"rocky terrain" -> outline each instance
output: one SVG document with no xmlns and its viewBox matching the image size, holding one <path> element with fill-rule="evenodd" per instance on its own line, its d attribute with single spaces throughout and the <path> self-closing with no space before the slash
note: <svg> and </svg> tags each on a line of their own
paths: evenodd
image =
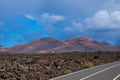
<svg viewBox="0 0 120 80">
<path fill-rule="evenodd" d="M 25 54 L 1 54 L 0 57 L 0 80 L 49 80 L 51 78 L 59 76 L 66 74 L 72 73 L 72 72 L 80 70 L 87 68 L 94 67 L 94 66 L 103 64 L 116 61 L 120 61 L 120 52 L 113 52 L 115 53 L 109 52 L 93 52 L 89 53 L 77 52 L 73 52 L 75 53 L 71 53 L 53 54 L 33 54 L 29 55 Z"/>
<path fill-rule="evenodd" d="M 9 53 L 19 54 L 23 53 L 21 54 L 26 53 L 32 54 L 35 53 L 33 54 L 48 53 L 56 53 L 71 52 L 87 52 L 102 51 L 106 51 L 115 52 L 120 51 L 120 47 L 118 46 L 113 46 L 106 43 L 105 43 L 98 41 L 95 40 L 88 37 L 81 37 L 79 38 L 74 38 L 66 40 L 59 40 L 55 38 L 48 38 L 38 39 L 34 41 L 30 42 L 26 44 L 22 44 L 14 46 L 8 49 L 2 47 L 1 49 L 0 47 L 0 52 Z"/>
</svg>

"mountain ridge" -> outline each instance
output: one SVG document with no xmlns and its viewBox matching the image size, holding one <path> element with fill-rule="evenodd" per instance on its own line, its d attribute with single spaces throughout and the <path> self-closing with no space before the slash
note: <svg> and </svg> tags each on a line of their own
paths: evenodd
<svg viewBox="0 0 120 80">
<path fill-rule="evenodd" d="M 71 52 L 87 52 L 102 51 L 106 51 L 115 52 L 120 51 L 120 47 L 117 46 L 113 46 L 109 44 L 101 42 L 85 36 L 84 36 L 77 38 L 73 38 L 66 40 L 60 40 L 56 38 L 44 38 L 35 40 L 26 44 L 22 44 L 14 46 L 10 48 L 6 49 L 2 47 L 0 48 L 0 52 L 14 53 L 18 54 L 16 53 L 24 53 L 28 54 L 33 53 L 39 54 L 42 53 L 56 53 Z"/>
</svg>

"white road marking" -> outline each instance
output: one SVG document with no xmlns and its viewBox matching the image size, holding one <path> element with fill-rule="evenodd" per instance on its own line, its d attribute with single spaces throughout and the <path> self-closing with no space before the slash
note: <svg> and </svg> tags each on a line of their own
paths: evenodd
<svg viewBox="0 0 120 80">
<path fill-rule="evenodd" d="M 54 80 L 68 76 L 79 73 L 85 71 L 86 71 L 90 69 L 94 69 L 98 67 L 101 67 L 112 63 L 108 63 L 109 64 L 100 65 L 90 68 L 85 69 L 75 72 L 65 75 L 54 78 L 53 78 L 49 80 Z M 118 61 L 114 62 L 113 63 L 115 63 L 120 62 Z"/>
<path fill-rule="evenodd" d="M 120 65 L 120 64 L 117 64 L 115 65 L 102 70 L 90 75 L 80 79 L 80 80 L 84 80 L 89 78 L 100 73 L 113 68 L 119 65 Z"/>
<path fill-rule="evenodd" d="M 117 80 L 120 76 L 120 74 L 113 79 L 113 80 Z"/>
<path fill-rule="evenodd" d="M 98 67 L 106 65 L 105 63 L 104 65 L 100 65 L 90 68 L 85 69 L 71 73 L 61 76 L 51 79 L 49 80 L 53 80 L 57 79 L 68 76 L 79 73 L 85 71 L 90 70 L 88 69 L 93 69 Z"/>
</svg>

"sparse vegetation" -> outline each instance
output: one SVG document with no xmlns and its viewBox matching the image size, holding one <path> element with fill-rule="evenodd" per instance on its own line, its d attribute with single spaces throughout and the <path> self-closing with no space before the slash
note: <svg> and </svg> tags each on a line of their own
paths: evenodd
<svg viewBox="0 0 120 80">
<path fill-rule="evenodd" d="M 95 67 L 94 66 L 92 62 L 91 62 L 86 62 L 84 66 L 87 68 Z"/>
<path fill-rule="evenodd" d="M 0 80 L 49 80 L 51 78 L 67 74 L 71 73 L 75 71 L 81 70 L 86 68 L 90 68 L 97 65 L 104 64 L 109 62 L 118 61 L 120 60 L 120 52 L 113 53 L 107 52 L 99 52 L 89 53 L 85 53 L 73 52 L 75 53 L 71 53 L 55 54 L 47 54 L 29 55 L 19 55 L 1 54 L 0 57 Z"/>
<path fill-rule="evenodd" d="M 67 70 L 66 69 L 65 74 L 69 74 L 73 72 L 71 70 Z"/>
</svg>

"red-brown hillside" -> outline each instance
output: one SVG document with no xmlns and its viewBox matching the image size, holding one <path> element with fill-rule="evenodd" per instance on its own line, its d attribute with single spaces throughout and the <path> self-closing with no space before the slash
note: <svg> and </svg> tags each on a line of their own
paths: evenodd
<svg viewBox="0 0 120 80">
<path fill-rule="evenodd" d="M 67 40 L 62 41 L 55 38 L 45 38 L 36 40 L 31 42 L 27 44 L 19 45 L 13 47 L 8 50 L 8 53 L 38 53 L 36 54 L 41 53 L 55 53 L 68 52 L 72 52 L 76 51 L 81 52 L 85 52 L 100 51 L 120 51 L 120 47 L 114 46 L 112 46 L 108 44 L 97 41 L 87 37 L 82 37 L 78 38 L 74 38 Z"/>
</svg>

